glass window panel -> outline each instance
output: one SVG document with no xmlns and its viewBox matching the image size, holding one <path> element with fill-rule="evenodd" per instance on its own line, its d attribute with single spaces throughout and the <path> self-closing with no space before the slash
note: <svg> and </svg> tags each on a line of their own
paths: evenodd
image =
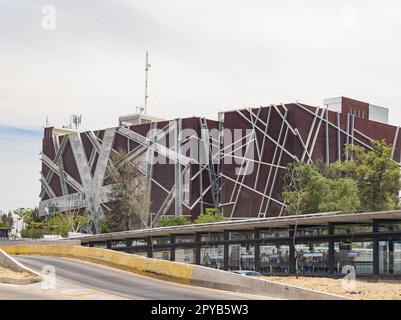
<svg viewBox="0 0 401 320">
<path fill-rule="evenodd" d="M 379 231 L 382 232 L 400 231 L 401 229 L 401 222 L 397 221 L 393 221 L 389 222 L 379 222 Z"/>
<path fill-rule="evenodd" d="M 335 273 L 342 273 L 342 268 L 345 266 L 353 266 L 357 274 L 373 274 L 373 241 L 357 242 L 351 242 L 344 241 L 340 242 L 335 242 Z"/>
<path fill-rule="evenodd" d="M 301 273 L 328 273 L 329 247 L 329 243 L 308 243 L 306 244 L 298 244 L 295 246 L 297 258 L 298 272 Z"/>
<path fill-rule="evenodd" d="M 392 267 L 391 258 L 392 260 L 392 254 L 390 251 L 390 246 L 389 241 L 380 241 L 379 244 L 379 273 L 384 274 L 391 273 Z"/>
<path fill-rule="evenodd" d="M 289 230 L 287 229 L 272 229 L 270 230 L 264 230 L 260 231 L 259 237 L 262 239 L 265 238 L 274 238 L 285 237 L 289 237 Z"/>
<path fill-rule="evenodd" d="M 195 264 L 195 258 L 196 252 L 195 248 L 176 248 L 175 251 L 175 261 L 178 262 L 186 263 L 191 264 Z"/>
<path fill-rule="evenodd" d="M 328 226 L 318 226 L 314 227 L 298 227 L 297 230 L 297 236 L 310 236 L 327 235 L 328 233 Z"/>
<path fill-rule="evenodd" d="M 401 242 L 399 239 L 398 241 L 394 241 L 394 245 L 393 260 L 393 272 L 396 274 L 401 274 Z"/>
<path fill-rule="evenodd" d="M 112 248 L 118 248 L 127 247 L 127 243 L 124 239 L 123 241 L 112 241 Z"/>
<path fill-rule="evenodd" d="M 289 245 L 282 245 L 279 244 L 275 245 L 260 245 L 260 271 L 264 274 L 287 273 L 289 273 Z"/>
<path fill-rule="evenodd" d="M 153 245 L 158 245 L 169 244 L 170 242 L 170 238 L 168 237 L 161 237 L 159 238 L 152 238 L 152 241 Z"/>
<path fill-rule="evenodd" d="M 153 258 L 155 259 L 166 260 L 170 260 L 170 250 L 168 249 L 166 250 L 153 250 Z"/>
<path fill-rule="evenodd" d="M 346 234 L 372 232 L 373 230 L 372 224 L 345 224 L 343 225 L 336 225 L 334 228 L 334 233 L 337 234 Z"/>
<path fill-rule="evenodd" d="M 224 246 L 222 245 L 214 245 L 212 246 L 205 246 L 201 247 L 201 258 L 200 256 L 201 265 L 217 269 L 223 269 L 224 267 Z"/>
<path fill-rule="evenodd" d="M 245 240 L 254 239 L 254 232 L 250 232 L 246 231 L 244 232 L 230 232 L 229 240 Z"/>
<path fill-rule="evenodd" d="M 401 240 L 390 240 L 386 241 L 379 241 L 379 273 L 384 274 L 401 274 Z"/>
<path fill-rule="evenodd" d="M 201 234 L 201 242 L 214 241 L 220 241 L 224 240 L 224 234 L 222 233 L 212 233 L 208 234 Z"/>
<path fill-rule="evenodd" d="M 252 245 L 239 244 L 229 245 L 229 270 L 255 270 L 255 247 Z"/>
<path fill-rule="evenodd" d="M 184 243 L 195 242 L 195 236 L 193 235 L 177 235 L 175 239 L 175 242 L 178 243 Z"/>
<path fill-rule="evenodd" d="M 132 246 L 146 246 L 147 244 L 147 240 L 145 239 L 135 239 L 131 240 L 132 242 Z"/>
</svg>

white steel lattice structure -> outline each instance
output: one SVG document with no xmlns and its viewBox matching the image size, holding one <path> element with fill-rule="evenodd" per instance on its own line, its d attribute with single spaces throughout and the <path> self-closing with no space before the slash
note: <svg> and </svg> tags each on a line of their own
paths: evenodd
<svg viewBox="0 0 401 320">
<path fill-rule="evenodd" d="M 370 149 L 371 139 L 384 139 L 393 145 L 393 157 L 395 161 L 400 162 L 401 140 L 399 134 L 399 128 L 385 124 L 364 119 L 350 113 L 333 112 L 325 108 L 312 107 L 298 103 L 294 103 L 226 112 L 222 115 L 225 131 L 224 137 L 235 137 L 229 143 L 225 143 L 222 151 L 221 192 L 221 207 L 225 216 L 234 219 L 256 217 L 279 216 L 283 214 L 285 204 L 282 199 L 283 178 L 285 174 L 287 165 L 292 162 L 302 162 L 309 163 L 319 160 L 329 163 L 347 158 L 343 153 L 345 144 L 360 145 Z M 233 132 L 239 128 L 245 132 L 236 139 Z M 238 168 L 244 168 L 245 174 L 237 174 Z M 244 155 L 236 154 L 236 150 L 245 150 Z M 243 139 L 248 135 L 250 139 Z M 246 150 L 251 148 L 252 152 Z"/>
<path fill-rule="evenodd" d="M 187 118 L 123 127 L 111 128 L 94 132 L 69 132 L 60 134 L 53 128 L 46 128 L 41 158 L 42 162 L 41 193 L 40 213 L 42 216 L 64 211 L 79 210 L 85 214 L 94 216 L 97 223 L 106 209 L 110 210 L 108 203 L 110 202 L 112 185 L 107 185 L 107 176 L 119 174 L 111 160 L 111 155 L 122 150 L 126 151 L 126 161 L 139 162 L 139 167 L 146 179 L 146 183 L 150 198 L 150 206 L 147 219 L 143 222 L 146 227 L 153 226 L 163 215 L 185 215 L 192 218 L 202 212 L 204 207 L 217 207 L 219 194 L 217 167 L 211 158 L 218 158 L 220 146 L 218 122 L 199 118 Z M 214 130 L 215 138 L 209 135 Z"/>
</svg>

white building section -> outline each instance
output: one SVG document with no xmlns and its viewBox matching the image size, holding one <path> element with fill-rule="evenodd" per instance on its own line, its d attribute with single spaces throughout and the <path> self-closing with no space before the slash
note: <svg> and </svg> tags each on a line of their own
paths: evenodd
<svg viewBox="0 0 401 320">
<path fill-rule="evenodd" d="M 387 123 L 389 122 L 389 109 L 371 104 L 369 104 L 369 120 L 375 121 L 388 124 Z"/>
</svg>

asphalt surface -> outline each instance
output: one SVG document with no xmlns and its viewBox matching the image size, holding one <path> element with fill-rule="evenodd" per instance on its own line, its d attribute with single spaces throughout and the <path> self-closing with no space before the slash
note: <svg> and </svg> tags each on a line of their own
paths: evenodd
<svg viewBox="0 0 401 320">
<path fill-rule="evenodd" d="M 108 297 L 125 299 L 176 300 L 228 300 L 267 299 L 262 297 L 211 289 L 178 284 L 155 279 L 112 268 L 105 266 L 73 259 L 38 256 L 13 256 L 19 261 L 29 268 L 40 272 L 43 266 L 48 265 L 55 267 L 57 283 L 61 282 L 65 292 L 69 285 L 81 288 L 83 287 L 96 292 L 98 296 L 108 299 Z M 53 297 L 58 300 L 63 294 Z M 91 296 L 96 300 L 96 293 Z M 75 298 L 67 296 L 64 298 Z M 47 295 L 52 295 L 48 291 Z"/>
</svg>

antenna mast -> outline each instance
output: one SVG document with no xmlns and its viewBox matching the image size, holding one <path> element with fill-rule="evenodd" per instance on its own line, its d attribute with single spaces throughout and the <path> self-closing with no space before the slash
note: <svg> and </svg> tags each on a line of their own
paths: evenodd
<svg viewBox="0 0 401 320">
<path fill-rule="evenodd" d="M 77 115 L 75 114 L 71 116 L 72 120 L 72 121 L 73 126 L 74 124 L 75 130 L 79 130 L 78 129 L 82 122 L 82 117 L 81 115 Z"/>
<path fill-rule="evenodd" d="M 145 92 L 144 109 L 144 114 L 147 115 L 147 109 L 148 91 L 148 72 L 151 66 L 149 63 L 149 55 L 148 51 L 146 51 L 146 55 L 145 72 Z"/>
</svg>

